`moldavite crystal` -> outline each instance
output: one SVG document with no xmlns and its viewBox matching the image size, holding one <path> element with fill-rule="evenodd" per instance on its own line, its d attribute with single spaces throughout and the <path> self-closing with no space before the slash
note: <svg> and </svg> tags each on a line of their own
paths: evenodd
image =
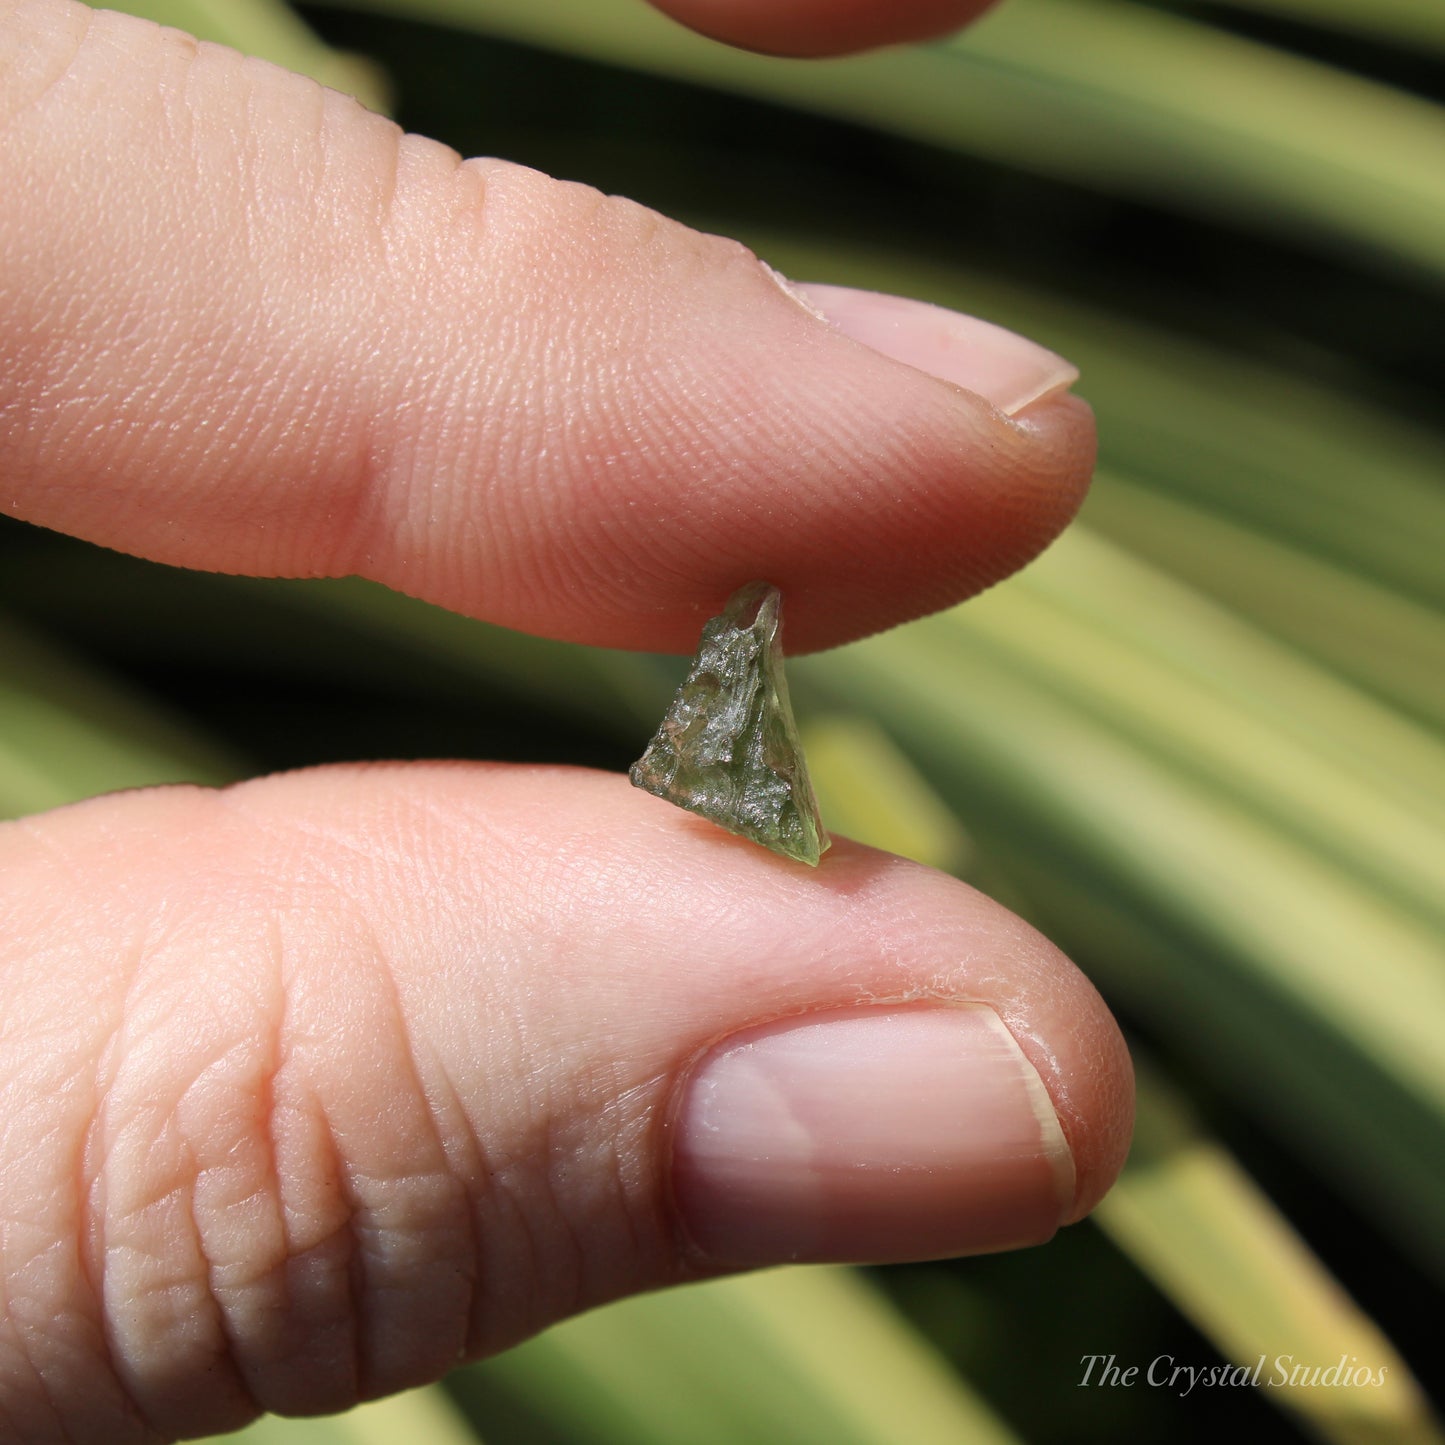
<svg viewBox="0 0 1445 1445">
<path fill-rule="evenodd" d="M 756 581 L 735 592 L 722 614 L 705 623 L 696 659 L 651 743 L 630 772 L 632 784 L 784 855 L 815 867 L 831 842 L 822 825 L 790 705 L 779 638 L 781 598 L 776 587 Z"/>
</svg>

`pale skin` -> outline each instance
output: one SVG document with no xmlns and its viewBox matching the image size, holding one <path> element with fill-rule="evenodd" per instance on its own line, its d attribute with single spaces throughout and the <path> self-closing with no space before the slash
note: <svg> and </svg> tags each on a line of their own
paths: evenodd
<svg viewBox="0 0 1445 1445">
<path fill-rule="evenodd" d="M 220 793 L 180 787 L 106 797 L 0 828 L 0 1439 L 152 1442 L 237 1427 L 259 1410 L 325 1411 L 424 1381 L 602 1300 L 788 1256 L 892 1260 L 1033 1242 L 1089 1212 L 1120 1169 L 1132 1117 L 1130 1067 L 1116 1026 L 1091 986 L 1047 940 L 964 884 L 840 839 L 816 873 L 727 836 L 608 774 L 443 763 L 326 769 L 259 780 Z M 821 291 L 802 304 L 745 250 L 614 199 L 495 161 L 468 161 L 285 72 L 66 0 L 0 0 L 0 500 L 10 515 L 174 565 L 268 576 L 363 575 L 474 617 L 589 644 L 691 652 L 701 622 L 739 582 L 765 576 L 783 587 L 793 650 L 833 646 L 962 599 L 1022 565 L 1068 522 L 1088 482 L 1093 424 L 1061 372 L 1019 392 L 998 380 L 1024 344 L 979 334 L 967 382 L 844 321 Z M 912 1173 L 848 1171 L 848 1192 L 813 1220 L 795 1181 L 831 1190 L 828 1149 L 892 1147 L 829 1119 L 831 1047 L 752 1048 L 771 1031 L 833 1018 L 862 1020 L 847 1048 L 900 1029 L 914 1060 L 967 1039 L 965 1100 L 919 1126 L 953 1160 Z M 983 7 L 944 0 L 668 0 L 674 18 L 729 41 L 798 55 L 946 31 Z M 727 1143 L 728 1099 L 756 1134 L 776 1122 L 771 1099 L 798 1086 L 788 1106 L 817 1136 L 784 1168 Z M 948 1132 L 998 1077 L 998 1130 L 1041 1120 L 1027 1180 L 1009 1149 Z M 885 1110 L 889 1068 L 869 1094 Z"/>
</svg>

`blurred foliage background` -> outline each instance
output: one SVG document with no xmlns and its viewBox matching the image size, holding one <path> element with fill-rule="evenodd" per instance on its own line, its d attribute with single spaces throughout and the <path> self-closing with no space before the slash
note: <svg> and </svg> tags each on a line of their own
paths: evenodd
<svg viewBox="0 0 1445 1445">
<path fill-rule="evenodd" d="M 735 54 L 679 31 L 635 0 L 369 0 L 288 7 L 279 0 L 134 0 L 122 6 L 314 74 L 467 153 L 495 153 L 630 196 L 704 227 L 742 237 L 785 273 L 918 295 L 1023 329 L 1077 361 L 1103 437 L 1099 478 L 1079 526 L 1025 574 L 959 610 L 793 666 L 793 688 L 830 827 L 962 873 L 1040 924 L 1093 976 L 1129 1030 L 1140 1063 L 1141 1125 L 1127 1174 L 1093 1221 L 1025 1254 L 873 1271 L 781 1271 L 616 1305 L 416 1394 L 324 1421 L 262 1421 L 236 1439 L 264 1445 L 358 1442 L 825 1442 L 1212 1440 L 1228 1429 L 1278 1441 L 1441 1441 L 1423 1386 L 1437 1361 L 1445 1144 L 1445 628 L 1441 337 L 1445 328 L 1445 11 L 1437 0 L 1010 0 L 961 39 L 851 60 L 802 63 Z M 152 780 L 207 780 L 339 758 L 451 755 L 626 766 L 642 748 L 679 674 L 677 661 L 583 650 L 506 634 L 359 583 L 250 582 L 167 570 L 0 522 L 0 816 Z M 1259 1368 L 1254 1387 L 1082 1387 L 1086 1356 Z M 1383 1385 L 1280 1386 L 1282 1371 L 1339 1365 L 1385 1372 Z"/>
</svg>

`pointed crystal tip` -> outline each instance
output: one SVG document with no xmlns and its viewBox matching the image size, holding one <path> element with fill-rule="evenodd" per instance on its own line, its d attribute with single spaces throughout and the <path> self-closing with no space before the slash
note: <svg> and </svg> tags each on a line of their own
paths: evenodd
<svg viewBox="0 0 1445 1445">
<path fill-rule="evenodd" d="M 722 613 L 705 624 L 696 658 L 654 737 L 629 774 L 633 784 L 785 856 L 815 866 L 830 845 L 808 775 L 787 690 L 780 639 L 781 596 L 776 586 L 754 581 L 735 592 Z"/>
</svg>

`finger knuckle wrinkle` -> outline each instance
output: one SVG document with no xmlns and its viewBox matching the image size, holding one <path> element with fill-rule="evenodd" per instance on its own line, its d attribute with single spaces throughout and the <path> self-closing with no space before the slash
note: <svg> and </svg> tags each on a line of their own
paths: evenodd
<svg viewBox="0 0 1445 1445">
<path fill-rule="evenodd" d="M 8 8 L 8 13 L 0 14 L 0 132 L 39 109 L 71 77 L 86 48 L 96 16 L 88 6 L 78 4 L 41 13 L 24 5 Z"/>
</svg>

